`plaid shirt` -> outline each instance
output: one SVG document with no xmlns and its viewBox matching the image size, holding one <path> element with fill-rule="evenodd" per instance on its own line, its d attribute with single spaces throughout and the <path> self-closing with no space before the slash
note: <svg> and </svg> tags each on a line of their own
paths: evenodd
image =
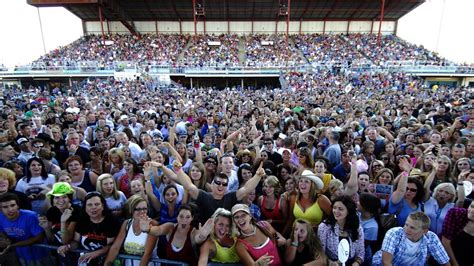
<svg viewBox="0 0 474 266">
<path fill-rule="evenodd" d="M 467 209 L 461 208 L 452 208 L 447 213 L 443 224 L 442 231 L 441 235 L 446 238 L 450 240 L 452 240 L 463 231 L 463 229 L 468 222 Z"/>
<path fill-rule="evenodd" d="M 406 236 L 402 227 L 397 227 L 391 229 L 386 233 L 381 250 L 377 252 L 373 258 L 372 265 L 375 266 L 382 265 L 382 250 L 393 255 L 392 265 L 397 266 L 402 264 L 402 260 L 406 251 L 407 251 Z M 416 256 L 417 266 L 425 266 L 429 255 L 430 255 L 440 264 L 445 264 L 449 262 L 449 258 L 437 235 L 429 230 L 422 238 L 419 248 L 415 256 Z"/>
</svg>

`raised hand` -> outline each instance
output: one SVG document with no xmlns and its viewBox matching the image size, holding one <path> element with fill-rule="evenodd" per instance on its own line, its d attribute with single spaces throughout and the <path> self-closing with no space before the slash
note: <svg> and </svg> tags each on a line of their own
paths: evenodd
<svg viewBox="0 0 474 266">
<path fill-rule="evenodd" d="M 72 208 L 68 208 L 67 210 L 66 208 L 62 214 L 60 219 L 61 223 L 63 223 L 67 222 L 72 215 L 73 210 Z"/>
<path fill-rule="evenodd" d="M 265 170 L 263 168 L 263 162 L 261 162 L 258 169 L 257 168 L 256 174 L 257 176 L 262 177 L 266 175 Z"/>
</svg>

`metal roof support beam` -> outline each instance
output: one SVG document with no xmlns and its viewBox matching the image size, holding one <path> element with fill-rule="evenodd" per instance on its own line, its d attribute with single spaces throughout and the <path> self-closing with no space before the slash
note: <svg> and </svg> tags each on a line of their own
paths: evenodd
<svg viewBox="0 0 474 266">
<path fill-rule="evenodd" d="M 335 1 L 331 7 L 330 11 L 328 12 L 324 18 L 324 20 L 328 19 L 335 9 L 336 5 L 338 4 L 339 0 L 335 0 Z"/>
<path fill-rule="evenodd" d="M 100 20 L 101 27 L 102 37 L 102 45 L 105 46 L 105 36 L 104 32 L 103 21 L 102 8 L 99 4 L 98 8 Z"/>
<path fill-rule="evenodd" d="M 139 38 L 141 38 L 139 34 L 136 30 L 133 24 L 133 21 L 119 5 L 117 0 L 101 0 L 100 2 L 99 0 L 99 5 L 106 9 L 109 12 L 118 17 L 118 19 L 130 32 L 131 33 Z"/>
<path fill-rule="evenodd" d="M 381 29 L 384 16 L 384 12 L 385 0 L 381 0 L 381 11 L 379 25 L 378 32 L 377 43 L 380 47 L 381 45 Z"/>
<path fill-rule="evenodd" d="M 299 26 L 299 34 L 301 34 L 302 30 L 302 20 L 300 17 Z"/>
<path fill-rule="evenodd" d="M 194 38 L 196 41 L 197 31 L 197 27 L 196 23 L 197 25 L 196 14 L 196 0 L 193 0 L 193 10 L 194 26 Z"/>
<path fill-rule="evenodd" d="M 291 9 L 291 0 L 288 0 L 287 11 L 287 18 L 286 22 L 287 26 L 286 31 L 286 46 L 289 51 L 288 47 L 289 47 L 288 43 L 289 35 L 289 25 L 291 24 L 289 24 Z"/>
</svg>

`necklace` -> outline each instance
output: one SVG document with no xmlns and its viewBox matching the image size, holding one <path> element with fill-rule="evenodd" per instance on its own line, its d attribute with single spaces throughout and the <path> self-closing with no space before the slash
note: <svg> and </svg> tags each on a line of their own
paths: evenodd
<svg viewBox="0 0 474 266">
<path fill-rule="evenodd" d="M 252 236 L 256 234 L 256 226 L 254 226 L 253 231 L 254 232 L 248 233 L 248 234 L 242 231 L 241 230 L 241 235 L 247 237 Z"/>
</svg>

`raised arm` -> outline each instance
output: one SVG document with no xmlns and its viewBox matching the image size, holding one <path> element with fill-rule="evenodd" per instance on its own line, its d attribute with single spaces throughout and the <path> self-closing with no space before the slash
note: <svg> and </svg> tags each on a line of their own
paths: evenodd
<svg viewBox="0 0 474 266">
<path fill-rule="evenodd" d="M 240 201 L 247 195 L 252 191 L 254 191 L 263 176 L 265 176 L 265 172 L 263 168 L 263 162 L 261 162 L 259 167 L 257 170 L 255 175 L 245 183 L 246 184 L 239 189 L 238 189 L 236 193 L 237 200 Z"/>
<path fill-rule="evenodd" d="M 431 193 L 431 186 L 435 178 L 438 167 L 438 166 L 437 162 L 432 161 L 428 161 L 432 166 L 432 170 L 425 181 L 424 184 L 425 195 L 424 200 L 425 201 L 429 200 Z"/>
<path fill-rule="evenodd" d="M 151 164 L 147 161 L 144 165 L 144 185 L 146 194 L 149 201 L 154 210 L 158 212 L 161 208 L 161 204 L 157 197 L 155 196 L 150 179 L 151 176 L 150 173 L 152 170 Z"/>
<path fill-rule="evenodd" d="M 129 220 L 125 220 L 122 224 L 120 230 L 111 247 L 110 248 L 104 263 L 104 265 L 108 266 L 112 266 L 115 259 L 120 251 L 121 248 L 124 240 L 126 236 L 126 231 L 127 223 L 129 223 Z"/>
<path fill-rule="evenodd" d="M 358 176 L 356 162 L 357 162 L 357 158 L 354 152 L 351 157 L 351 168 L 350 177 L 348 181 L 345 189 L 344 194 L 348 196 L 351 196 L 357 193 L 358 189 L 357 174 Z"/>
<path fill-rule="evenodd" d="M 172 156 L 182 164 L 186 162 L 183 162 L 183 159 L 176 150 L 171 144 L 167 142 L 163 142 L 163 144 L 168 150 Z"/>
<path fill-rule="evenodd" d="M 193 200 L 197 200 L 199 193 L 199 189 L 192 183 L 191 178 L 182 170 L 182 166 L 179 162 L 174 162 L 173 165 L 173 169 L 176 174 L 177 179 L 174 181 L 176 181 L 182 185 L 189 193 L 189 194 Z"/>
<path fill-rule="evenodd" d="M 411 165 L 406 158 L 401 158 L 399 163 L 399 167 L 404 171 L 401 175 L 399 182 L 397 186 L 397 189 L 392 193 L 391 200 L 393 204 L 398 204 L 403 198 L 405 194 L 407 188 L 408 176 L 411 170 Z"/>
</svg>

